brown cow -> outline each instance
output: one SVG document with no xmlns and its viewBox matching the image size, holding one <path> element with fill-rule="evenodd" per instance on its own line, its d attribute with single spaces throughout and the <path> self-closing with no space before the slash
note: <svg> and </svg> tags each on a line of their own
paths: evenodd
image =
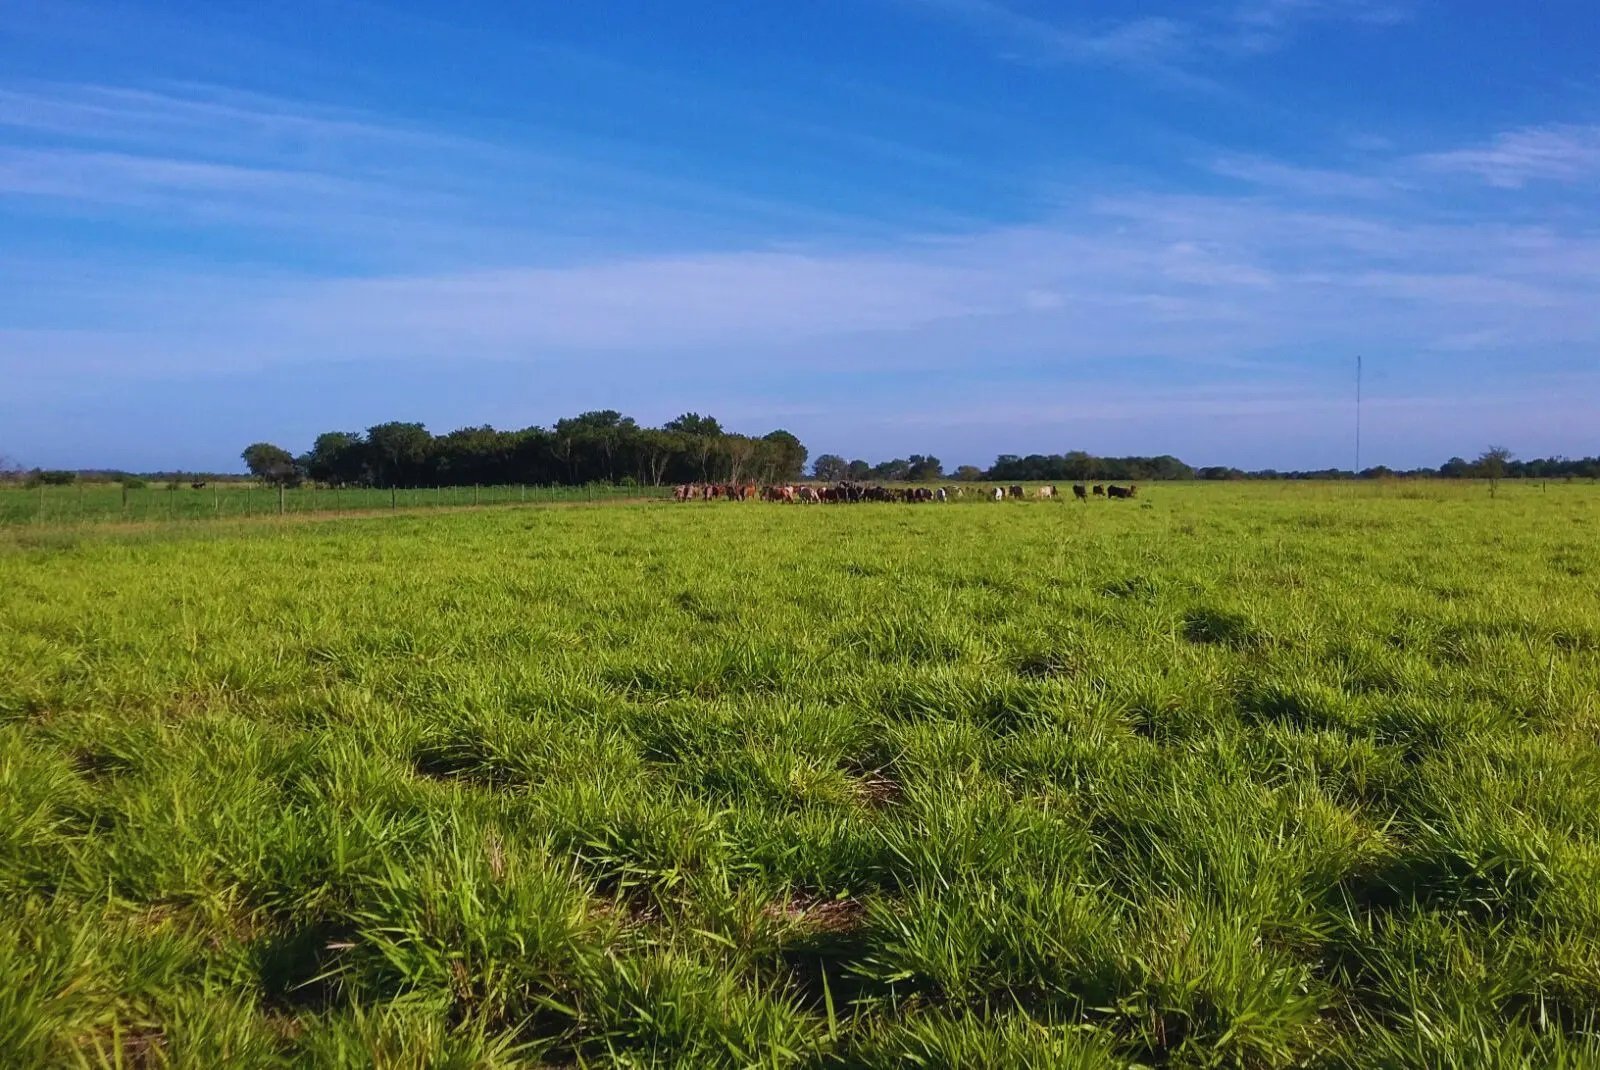
<svg viewBox="0 0 1600 1070">
<path fill-rule="evenodd" d="M 1009 488 L 1009 493 L 1011 497 L 1021 499 L 1024 495 L 1024 488 L 1020 485 L 1011 485 Z"/>
</svg>

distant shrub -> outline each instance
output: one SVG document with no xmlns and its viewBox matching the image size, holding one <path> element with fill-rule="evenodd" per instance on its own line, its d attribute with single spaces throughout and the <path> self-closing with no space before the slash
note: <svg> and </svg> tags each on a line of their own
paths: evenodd
<svg viewBox="0 0 1600 1070">
<path fill-rule="evenodd" d="M 61 470 L 46 470 L 34 469 L 28 476 L 27 483 L 28 487 L 70 485 L 76 481 L 77 473 L 73 471 Z"/>
<path fill-rule="evenodd" d="M 148 485 L 146 480 L 135 476 L 123 476 L 117 482 L 124 488 L 130 490 L 144 489 Z"/>
</svg>

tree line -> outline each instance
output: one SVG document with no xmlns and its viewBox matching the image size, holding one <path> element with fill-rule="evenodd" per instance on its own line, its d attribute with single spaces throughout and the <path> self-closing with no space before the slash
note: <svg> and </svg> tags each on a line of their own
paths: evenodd
<svg viewBox="0 0 1600 1070">
<path fill-rule="evenodd" d="M 618 483 L 662 485 L 696 481 L 789 482 L 805 477 L 806 449 L 795 436 L 781 429 L 759 437 L 728 433 L 715 418 L 688 413 L 657 428 L 642 428 L 633 420 L 608 409 L 558 421 L 553 427 L 503 432 L 487 426 L 462 429 L 435 437 L 420 423 L 389 422 L 358 432 L 329 432 L 318 436 L 310 450 L 298 456 L 271 443 L 253 443 L 242 455 L 253 478 L 293 486 L 309 480 L 332 486 L 414 486 Z M 1041 481 L 1045 482 L 1191 480 L 1334 480 L 1404 478 L 1489 479 L 1600 479 L 1600 457 L 1519 459 L 1497 445 L 1470 461 L 1457 455 L 1438 467 L 1287 470 L 1190 465 L 1171 455 L 1100 457 L 1080 450 L 1060 454 L 1000 455 L 989 468 L 963 464 L 949 473 L 937 456 L 918 454 L 873 463 L 829 453 L 817 456 L 808 473 L 822 482 Z M 190 479 L 228 480 L 237 475 L 166 472 L 135 475 L 113 470 L 29 470 L 0 457 L 0 481 L 36 487 L 87 481 L 113 481 L 136 486 L 158 480 L 173 486 Z"/>
<path fill-rule="evenodd" d="M 1492 445 L 1471 461 L 1455 456 L 1439 466 L 1397 470 L 1381 465 L 1355 470 L 1334 468 L 1310 470 L 1247 470 L 1225 466 L 1194 467 L 1171 455 L 1102 457 L 1075 450 L 1064 454 L 1000 455 L 988 469 L 963 464 L 947 477 L 960 481 L 1022 482 L 1029 481 L 1055 482 L 1169 480 L 1334 480 L 1405 478 L 1485 479 L 1600 479 L 1600 456 L 1579 458 L 1558 457 L 1517 460 L 1506 448 Z M 883 478 L 912 481 L 945 478 L 937 458 L 913 456 L 908 460 L 896 460 L 874 465 L 826 454 L 817 458 L 814 474 L 818 479 L 833 479 L 838 471 L 848 471 L 850 478 Z"/>
<path fill-rule="evenodd" d="M 1505 447 L 1491 446 L 1470 461 L 1458 456 L 1451 458 L 1437 468 L 1427 467 L 1396 469 L 1381 465 L 1364 468 L 1359 473 L 1346 469 L 1295 471 L 1262 470 L 1246 471 L 1230 467 L 1205 467 L 1197 469 L 1193 478 L 1204 480 L 1276 480 L 1385 479 L 1529 479 L 1600 479 L 1600 456 L 1575 458 L 1561 456 L 1518 460 Z"/>
<path fill-rule="evenodd" d="M 612 410 L 601 410 L 559 420 L 553 426 L 501 431 L 484 424 L 434 436 L 422 423 L 394 421 L 375 425 L 362 432 L 330 431 L 317 436 L 310 449 L 298 456 L 275 444 L 259 442 L 247 447 L 241 455 L 252 475 L 269 483 L 292 485 L 308 480 L 333 486 L 415 487 L 469 485 L 627 483 L 659 485 L 696 481 L 777 482 L 801 479 L 808 451 L 795 435 L 779 429 L 758 437 L 729 432 L 714 418 L 689 412 L 654 429 Z"/>
</svg>

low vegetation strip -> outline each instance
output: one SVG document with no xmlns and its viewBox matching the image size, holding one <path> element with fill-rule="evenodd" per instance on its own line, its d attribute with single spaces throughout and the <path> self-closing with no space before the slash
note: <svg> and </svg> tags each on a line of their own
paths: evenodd
<svg viewBox="0 0 1600 1070">
<path fill-rule="evenodd" d="M 0 485 L 0 526 L 25 524 L 53 526 L 93 523 L 142 523 L 307 514 L 430 509 L 497 505 L 599 502 L 669 496 L 671 488 L 623 484 L 408 487 L 403 488 L 300 486 L 283 488 L 255 483 L 210 480 L 129 487 L 111 482 L 29 487 Z"/>
<path fill-rule="evenodd" d="M 1600 491 L 1588 486 L 1384 489 L 1258 484 L 1144 487 L 1135 501 L 806 508 L 748 503 L 406 513 L 301 525 L 193 525 L 0 531 L 0 991 L 0 1046 L 15 1065 L 1339 1066 L 1579 1066 L 1600 1057 Z"/>
</svg>

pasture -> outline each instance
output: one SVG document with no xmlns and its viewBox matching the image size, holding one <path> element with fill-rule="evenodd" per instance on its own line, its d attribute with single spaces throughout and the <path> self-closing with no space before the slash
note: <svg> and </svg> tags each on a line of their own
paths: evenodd
<svg viewBox="0 0 1600 1070">
<path fill-rule="evenodd" d="M 1137 500 L 819 506 L 671 502 L 102 528 L 26 525 L 0 531 L 0 1046 L 11 1065 L 366 1066 L 1481 1067 L 1592 1065 L 1600 1055 L 1600 491 L 1584 485 L 1358 485 L 1144 486 Z"/>
<path fill-rule="evenodd" d="M 23 524 L 55 526 L 101 523 L 159 523 L 177 520 L 207 520 L 401 509 L 409 510 L 519 504 L 563 504 L 666 496 L 668 488 L 617 486 L 606 484 L 570 486 L 505 485 L 396 488 L 302 486 L 283 490 L 250 482 L 206 482 L 198 486 L 181 481 L 129 487 L 107 482 L 31 487 L 0 484 L 0 526 Z"/>
</svg>

